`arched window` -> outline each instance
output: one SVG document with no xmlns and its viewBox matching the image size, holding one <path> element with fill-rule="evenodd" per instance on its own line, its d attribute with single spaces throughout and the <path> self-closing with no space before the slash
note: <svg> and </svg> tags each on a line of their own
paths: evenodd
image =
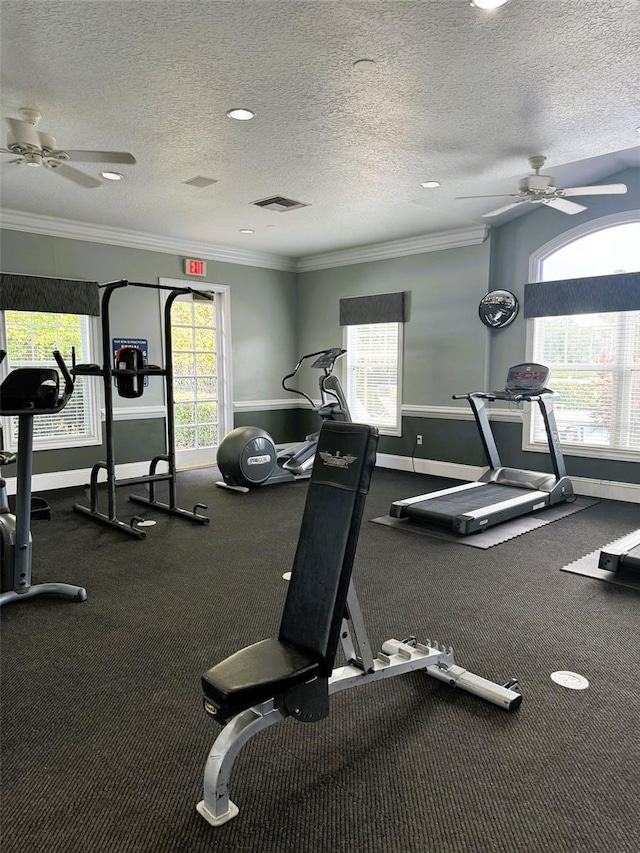
<svg viewBox="0 0 640 853">
<path fill-rule="evenodd" d="M 530 320 L 528 326 L 528 352 L 531 359 L 551 367 L 552 388 L 560 395 L 555 407 L 561 443 L 566 452 L 578 455 L 638 460 L 640 451 L 640 310 L 541 317 Z M 545 246 L 532 256 L 530 281 L 557 281 L 640 271 L 640 214 L 628 213 L 588 224 Z M 545 441 L 542 424 L 535 416 L 530 425 L 530 449 L 538 449 Z"/>
</svg>

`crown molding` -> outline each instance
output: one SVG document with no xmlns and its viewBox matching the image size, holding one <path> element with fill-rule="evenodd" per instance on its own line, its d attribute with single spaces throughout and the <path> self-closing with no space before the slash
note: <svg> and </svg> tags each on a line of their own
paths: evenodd
<svg viewBox="0 0 640 853">
<path fill-rule="evenodd" d="M 98 225 L 9 209 L 2 209 L 0 227 L 10 230 L 126 247 L 175 255 L 193 256 L 207 260 L 295 272 L 318 270 L 480 244 L 488 237 L 489 226 L 476 226 L 369 245 L 297 258 L 281 255 L 243 250 L 215 244 L 209 244 L 113 227 Z"/>
<path fill-rule="evenodd" d="M 296 259 L 287 256 L 242 250 L 214 244 L 210 244 L 141 232 L 136 232 L 110 226 L 104 226 L 7 209 L 3 209 L 0 221 L 0 227 L 11 230 L 120 246 L 175 255 L 194 256 L 201 259 L 273 269 L 296 272 L 298 267 Z"/>
<path fill-rule="evenodd" d="M 482 225 L 414 237 L 358 247 L 350 249 L 307 256 L 298 259 L 298 272 L 304 272 L 343 266 L 429 252 L 480 244 L 484 242 L 489 232 L 489 226 Z"/>
</svg>

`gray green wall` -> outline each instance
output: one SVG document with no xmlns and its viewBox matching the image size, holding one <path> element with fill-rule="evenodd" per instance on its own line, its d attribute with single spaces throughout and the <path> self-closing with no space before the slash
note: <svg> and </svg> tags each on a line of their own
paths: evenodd
<svg viewBox="0 0 640 853">
<path fill-rule="evenodd" d="M 290 370 L 297 358 L 297 277 L 295 273 L 208 260 L 206 281 L 230 286 L 233 387 L 234 401 L 280 399 L 284 396 L 279 378 Z M 0 232 L 0 268 L 6 272 L 108 282 L 122 279 L 157 284 L 160 277 L 187 280 L 192 286 L 195 279 L 186 277 L 181 269 L 183 256 L 16 231 L 5 229 Z M 127 288 L 112 294 L 110 317 L 112 337 L 141 337 L 149 340 L 149 362 L 162 362 L 161 316 L 157 291 Z M 147 459 L 164 448 L 163 418 L 116 422 L 116 458 L 118 462 L 132 462 Z M 87 467 L 104 457 L 104 449 L 95 446 L 61 451 L 41 451 L 34 454 L 34 473 Z M 113 404 L 119 408 L 163 405 L 163 380 L 151 378 L 142 398 L 131 400 L 117 397 Z"/>
<path fill-rule="evenodd" d="M 303 273 L 299 277 L 299 344 L 302 352 L 342 344 L 342 330 L 339 324 L 339 303 L 341 298 L 401 291 L 408 291 L 408 321 L 405 325 L 404 353 L 403 402 L 421 405 L 451 405 L 451 395 L 470 387 L 484 387 L 486 381 L 485 368 L 488 363 L 488 330 L 478 321 L 477 304 L 488 289 L 491 239 L 482 244 Z"/>
<path fill-rule="evenodd" d="M 340 298 L 403 290 L 408 292 L 408 321 L 405 327 L 403 399 L 404 405 L 452 407 L 451 393 L 503 385 L 508 366 L 525 359 L 525 322 L 521 314 L 506 330 L 487 330 L 478 319 L 477 303 L 488 290 L 503 288 L 513 291 L 522 302 L 531 254 L 549 241 L 582 223 L 622 211 L 640 208 L 640 169 L 634 168 L 610 177 L 611 182 L 625 182 L 630 190 L 623 196 L 590 197 L 588 210 L 572 218 L 551 209 L 538 210 L 493 229 L 482 244 L 297 274 L 209 260 L 207 281 L 230 286 L 233 357 L 233 400 L 240 401 L 283 399 L 281 379 L 293 366 L 301 353 L 343 344 L 338 312 Z M 7 272 L 109 281 L 122 278 L 153 283 L 160 277 L 184 279 L 181 256 L 5 230 L 1 233 L 1 269 Z M 382 438 L 381 452 L 472 465 L 484 464 L 473 421 L 411 415 L 403 418 L 403 436 Z M 160 349 L 160 314 L 156 294 L 129 290 L 113 297 L 112 336 L 148 337 L 152 363 Z M 310 412 L 295 410 L 255 411 L 238 412 L 234 423 L 264 426 L 279 441 L 290 441 L 317 427 Z M 162 441 L 161 418 L 145 421 L 122 421 L 117 424 L 118 461 L 126 462 L 149 458 L 149 442 Z M 606 480 L 640 483 L 639 464 L 568 456 L 569 474 Z M 543 454 L 522 452 L 520 424 L 499 422 L 495 426 L 505 462 L 529 469 L 551 470 Z M 34 472 L 84 468 L 103 454 L 99 447 L 36 453 Z M 154 379 L 140 405 L 161 405 L 161 383 L 153 388 Z M 425 437 L 423 447 L 415 448 L 414 439 L 418 431 Z M 317 388 L 307 384 L 304 389 L 317 396 Z M 118 406 L 138 404 L 118 398 Z"/>
<path fill-rule="evenodd" d="M 640 169 L 630 168 L 608 178 L 607 182 L 628 184 L 628 194 L 588 198 L 588 210 L 577 216 L 568 216 L 551 209 L 538 210 L 491 229 L 490 238 L 480 246 L 466 247 L 300 274 L 299 321 L 301 349 L 318 344 L 339 345 L 342 339 L 337 316 L 340 297 L 404 290 L 409 292 L 410 315 L 405 327 L 404 406 L 451 406 L 451 392 L 503 387 L 508 367 L 526 359 L 526 328 L 522 311 L 514 323 L 502 330 L 489 330 L 480 323 L 477 310 L 479 300 L 488 290 L 505 289 L 513 291 L 523 305 L 524 285 L 528 280 L 530 255 L 549 241 L 580 224 L 626 210 L 640 209 Z M 485 465 L 474 422 L 412 415 L 403 417 L 402 437 L 381 437 L 380 450 L 385 453 L 470 465 Z M 637 463 L 567 456 L 567 468 L 575 476 L 640 484 L 640 467 Z M 517 467 L 551 471 L 551 465 L 542 453 L 523 452 L 521 424 L 498 422 L 494 426 L 504 462 Z M 415 435 L 423 434 L 423 446 L 415 447 Z"/>
</svg>

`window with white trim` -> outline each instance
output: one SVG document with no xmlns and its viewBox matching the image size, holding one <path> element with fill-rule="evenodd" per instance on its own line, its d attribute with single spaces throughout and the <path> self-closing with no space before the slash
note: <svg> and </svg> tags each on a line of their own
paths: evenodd
<svg viewBox="0 0 640 853">
<path fill-rule="evenodd" d="M 353 421 L 376 426 L 384 434 L 401 435 L 401 390 L 403 335 L 403 322 L 360 324 L 344 326 L 344 347 L 347 351 L 345 358 L 345 393 Z"/>
<path fill-rule="evenodd" d="M 560 440 L 564 451 L 581 455 L 615 458 L 637 458 L 640 451 L 640 311 L 564 315 L 531 319 L 532 334 L 530 350 L 531 359 L 551 367 L 551 386 L 559 395 L 555 408 Z M 578 237 L 540 260 L 538 281 L 552 281 L 617 273 L 640 271 L 640 220 L 606 227 Z M 544 429 L 538 412 L 531 420 L 531 442 L 534 448 L 545 444 Z"/>
<path fill-rule="evenodd" d="M 74 346 L 78 364 L 95 362 L 98 318 L 86 315 L 5 310 L 0 316 L 3 347 L 8 354 L 1 368 L 3 377 L 16 368 L 25 367 L 57 367 L 52 350 L 59 350 L 70 370 L 72 350 Z M 42 415 L 34 418 L 34 450 L 101 444 L 101 430 L 98 391 L 95 377 L 79 377 L 75 383 L 73 394 L 64 409 L 53 415 Z M 4 448 L 13 451 L 17 449 L 18 417 L 4 417 L 2 421 Z M 65 382 L 61 376 L 61 388 Z"/>
</svg>

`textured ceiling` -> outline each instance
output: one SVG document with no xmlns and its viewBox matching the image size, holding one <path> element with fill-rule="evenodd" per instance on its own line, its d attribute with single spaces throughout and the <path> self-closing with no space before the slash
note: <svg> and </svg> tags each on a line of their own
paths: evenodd
<svg viewBox="0 0 640 853">
<path fill-rule="evenodd" d="M 460 201 L 455 196 L 516 191 L 517 180 L 529 171 L 527 156 L 542 153 L 559 186 L 597 182 L 630 163 L 639 165 L 640 85 L 640 0 L 514 0 L 492 14 L 480 11 L 463 0 L 422 0 L 418 2 L 351 2 L 344 0 L 235 0 L 214 3 L 191 0 L 81 0 L 2 0 L 0 5 L 2 116 L 18 118 L 19 107 L 36 107 L 44 116 L 38 128 L 54 135 L 60 148 L 130 151 L 138 163 L 116 167 L 126 180 L 87 191 L 48 170 L 3 165 L 3 208 L 207 243 L 298 257 L 485 223 L 480 214 L 501 204 L 499 199 Z M 252 201 L 278 194 L 308 203 L 309 207 L 282 214 L 249 206 Z M 257 117 L 250 122 L 233 122 L 224 114 L 235 106 L 252 108 Z M 186 187 L 183 182 L 201 174 L 218 182 L 207 188 Z M 440 189 L 422 190 L 420 180 L 441 180 Z M 96 176 L 104 166 L 90 163 L 77 166 Z M 376 61 L 360 71 L 352 64 L 362 57 Z M 565 216 L 548 208 L 548 216 Z"/>
</svg>

